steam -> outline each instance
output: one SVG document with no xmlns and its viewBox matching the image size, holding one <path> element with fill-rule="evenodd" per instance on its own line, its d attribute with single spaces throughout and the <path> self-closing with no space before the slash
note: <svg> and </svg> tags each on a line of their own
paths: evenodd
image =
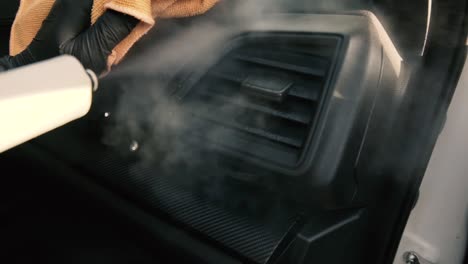
<svg viewBox="0 0 468 264">
<path fill-rule="evenodd" d="M 268 9 L 273 8 L 272 1 L 256 0 L 241 4 L 224 3 L 205 16 L 194 19 L 195 24 L 187 25 L 178 21 L 159 21 L 157 27 L 142 42 L 133 56 L 128 57 L 123 63 L 110 74 L 108 83 L 119 86 L 123 91 L 116 109 L 112 115 L 115 122 L 105 133 L 103 140 L 105 144 L 114 146 L 123 155 L 136 155 L 140 161 L 134 166 L 141 168 L 157 168 L 152 171 L 159 173 L 153 177 L 167 177 L 182 187 L 230 207 L 241 210 L 245 213 L 271 215 L 277 206 L 260 202 L 268 195 L 260 194 L 249 177 L 255 177 L 242 171 L 227 171 L 224 164 L 220 164 L 220 160 L 214 149 L 216 145 L 205 141 L 203 150 L 197 142 L 208 138 L 212 141 L 220 142 L 233 140 L 233 135 L 221 126 L 214 125 L 200 129 L 193 115 L 182 108 L 178 101 L 171 94 L 175 84 L 182 87 L 194 85 L 201 76 L 190 76 L 189 82 L 173 83 L 174 78 L 183 74 L 203 73 L 221 57 L 229 40 L 239 29 L 250 23 Z M 254 190 L 246 190 L 241 193 L 233 188 L 237 182 L 226 175 L 237 172 L 248 176 L 242 179 L 247 186 L 251 186 Z M 229 113 L 238 109 L 226 105 L 212 110 L 221 113 Z M 138 142 L 138 151 L 131 153 L 131 142 Z M 195 131 L 203 131 L 205 135 L 195 135 Z M 193 110 L 203 106 L 190 105 Z M 202 55 L 195 51 L 209 51 Z M 195 140 L 191 145 L 187 139 Z M 114 87 L 105 87 L 102 89 L 114 89 Z M 159 39 L 162 34 L 169 36 Z"/>
<path fill-rule="evenodd" d="M 133 140 L 138 142 L 138 150 L 130 155 L 136 155 L 140 161 L 136 166 L 143 167 L 156 166 L 159 174 L 154 177 L 169 177 L 187 189 L 196 190 L 212 199 L 237 207 L 245 207 L 250 211 L 258 211 L 267 195 L 258 191 L 257 185 L 259 176 L 244 170 L 243 166 L 232 165 L 231 171 L 226 172 L 225 164 L 220 164 L 220 159 L 214 153 L 215 144 L 209 145 L 203 150 L 187 143 L 186 139 L 201 140 L 205 137 L 218 142 L 233 140 L 233 135 L 216 125 L 201 130 L 205 132 L 202 138 L 192 137 L 195 127 L 194 116 L 182 109 L 172 95 L 175 77 L 188 73 L 206 72 L 223 54 L 229 40 L 249 25 L 262 18 L 267 13 L 279 13 L 288 9 L 304 10 L 313 7 L 317 9 L 337 8 L 337 1 L 324 1 L 257 0 L 253 1 L 223 1 L 213 10 L 204 16 L 193 19 L 186 19 L 166 21 L 158 21 L 156 28 L 138 44 L 128 58 L 108 76 L 108 86 L 117 85 L 124 91 L 113 114 L 115 124 L 106 131 L 103 140 L 105 144 L 114 146 L 125 155 L 129 155 Z M 242 175 L 241 183 L 252 187 L 254 191 L 250 190 L 242 193 L 233 194 L 229 177 L 225 177 L 227 172 Z M 188 83 L 183 81 L 176 85 L 191 87 L 201 76 L 190 76 Z M 239 109 L 227 106 L 211 110 L 216 113 L 228 113 Z M 255 121 L 261 125 L 267 123 L 263 118 Z M 270 202 L 269 209 L 264 210 L 271 212 L 273 206 Z M 104 87 L 100 89 L 115 89 L 115 87 Z M 195 104 L 191 108 L 199 108 Z M 203 55 L 197 52 L 204 51 Z"/>
</svg>

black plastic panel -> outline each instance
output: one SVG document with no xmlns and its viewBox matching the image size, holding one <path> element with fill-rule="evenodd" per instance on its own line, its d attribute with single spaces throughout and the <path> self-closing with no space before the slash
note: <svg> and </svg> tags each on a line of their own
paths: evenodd
<svg viewBox="0 0 468 264">
<path fill-rule="evenodd" d="M 349 210 L 321 213 L 317 213 L 310 217 L 307 224 L 303 226 L 291 243 L 281 256 L 277 263 L 284 264 L 333 263 L 348 263 L 353 259 L 359 259 L 359 255 L 362 254 L 363 244 L 363 237 L 360 231 L 366 223 L 367 213 L 365 209 L 356 209 L 354 210 Z M 327 252 L 330 254 L 323 254 Z"/>
<path fill-rule="evenodd" d="M 193 55 L 180 65 L 189 65 L 178 71 L 171 92 L 187 114 L 178 122 L 184 124 L 185 131 L 178 130 L 175 144 L 164 144 L 166 154 L 177 153 L 182 141 L 189 141 L 191 146 L 205 147 L 208 152 L 221 152 L 220 159 L 226 154 L 240 163 L 237 167 L 244 168 L 246 163 L 252 168 L 247 171 L 262 184 L 279 186 L 277 192 L 290 193 L 297 199 L 317 204 L 322 207 L 335 208 L 352 204 L 357 185 L 354 167 L 364 135 L 376 90 L 378 89 L 383 53 L 377 34 L 368 17 L 359 14 L 341 15 L 275 15 L 252 24 L 250 28 L 220 28 L 214 35 L 222 35 L 215 41 L 200 47 L 197 56 Z M 265 80 L 277 80 L 274 86 L 252 88 L 260 77 Z M 170 128 L 162 125 L 148 134 L 162 138 Z M 192 163 L 189 157 L 181 163 Z M 285 191 L 284 185 L 292 186 Z M 205 154 L 195 151 L 200 157 Z M 246 174 L 241 168 L 240 173 Z"/>
<path fill-rule="evenodd" d="M 156 56 L 154 41 L 145 55 L 126 59 L 130 66 L 123 65 L 104 80 L 94 102 L 99 102 L 89 119 L 63 130 L 58 130 L 37 141 L 40 146 L 115 192 L 154 215 L 186 231 L 192 236 L 244 262 L 265 263 L 277 261 L 292 241 L 303 223 L 329 209 L 352 206 L 357 187 L 354 166 L 371 109 L 374 92 L 378 87 L 381 62 L 383 54 L 375 33 L 369 26 L 368 17 L 358 15 L 285 15 L 271 17 L 249 27 L 218 28 L 212 33 L 219 37 L 211 43 L 193 43 L 188 56 L 182 51 L 169 60 Z M 278 151 L 279 146 L 297 148 L 283 143 L 277 144 L 266 138 L 254 140 L 259 146 L 249 148 L 253 155 L 236 152 L 241 156 L 228 158 L 210 151 L 194 151 L 185 144 L 187 139 L 192 139 L 191 144 L 199 144 L 197 137 L 173 135 L 170 126 L 166 137 L 156 136 L 159 122 L 172 108 L 166 105 L 164 87 L 174 94 L 170 84 L 184 70 L 182 66 L 192 61 L 190 70 L 199 69 L 200 74 L 182 80 L 175 87 L 190 88 L 205 81 L 205 73 L 220 60 L 217 52 L 213 55 L 213 47 L 227 46 L 239 36 L 244 36 L 248 33 L 281 39 L 290 35 L 294 45 L 302 39 L 327 36 L 334 41 L 340 40 L 341 49 L 331 48 L 312 56 L 338 53 L 335 68 L 320 67 L 328 64 L 315 57 L 298 64 L 291 64 L 291 53 L 279 54 L 284 60 L 273 64 L 288 72 L 287 76 L 308 75 L 308 87 L 289 85 L 285 82 L 266 91 L 248 90 L 248 108 L 300 126 L 317 120 L 314 135 L 298 145 L 300 152 L 288 162 L 284 150 Z M 237 56 L 236 63 L 246 63 L 252 67 L 263 67 L 279 55 L 264 51 L 260 61 L 249 49 L 244 56 Z M 294 103 L 287 110 L 279 108 L 272 111 L 268 106 L 291 100 L 323 103 L 318 115 L 314 115 L 315 108 Z M 106 147 L 96 127 L 103 127 L 112 123 L 103 133 L 118 132 L 120 145 Z M 229 83 L 238 85 L 233 88 L 247 89 L 258 84 L 258 78 L 252 79 L 248 76 L 244 79 L 221 81 L 229 90 Z M 230 144 L 236 148 L 252 141 L 252 137 L 235 136 Z M 115 95 L 123 90 L 117 109 L 105 103 L 113 100 Z M 140 148 L 134 152 L 130 151 L 130 142 L 137 140 Z M 254 155 L 261 147 L 268 155 L 262 159 Z M 218 72 L 218 76 L 207 76 L 208 80 L 223 79 L 223 72 Z M 177 43 L 184 43 L 184 36 L 193 34 L 185 32 L 177 39 Z M 319 69 L 310 70 L 308 63 L 318 65 Z M 209 97 L 226 97 L 228 93 L 214 96 L 210 90 Z M 325 79 L 328 89 L 319 89 Z M 182 162 L 171 160 L 174 156 L 183 158 Z M 110 112 L 105 122 L 102 118 L 104 112 Z M 334 225 L 334 221 L 324 224 L 324 228 Z M 288 115 L 290 109 L 299 114 Z M 194 122 L 190 117 L 185 125 Z M 133 65 L 146 65 L 142 69 Z M 175 98 L 184 99 L 184 95 Z"/>
</svg>

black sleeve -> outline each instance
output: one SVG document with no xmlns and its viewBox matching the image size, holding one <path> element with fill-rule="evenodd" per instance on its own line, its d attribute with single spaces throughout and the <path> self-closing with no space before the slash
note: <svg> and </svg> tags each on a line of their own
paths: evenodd
<svg viewBox="0 0 468 264">
<path fill-rule="evenodd" d="M 12 68 L 12 66 L 9 58 L 11 57 L 8 56 L 4 56 L 6 57 L 1 57 L 0 60 L 0 72 L 2 72 Z"/>
</svg>

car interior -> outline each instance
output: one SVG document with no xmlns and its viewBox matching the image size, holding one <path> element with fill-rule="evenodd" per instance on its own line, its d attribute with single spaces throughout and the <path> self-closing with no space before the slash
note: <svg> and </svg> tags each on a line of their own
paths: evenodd
<svg viewBox="0 0 468 264">
<path fill-rule="evenodd" d="M 223 1 L 203 16 L 158 20 L 157 27 L 146 35 L 130 52 L 123 62 L 102 78 L 89 115 L 1 155 L 0 213 L 1 263 L 250 263 L 254 264 L 293 263 L 392 263 L 407 219 L 418 198 L 418 190 L 466 57 L 466 1 L 420 0 L 287 0 L 257 1 Z M 0 8 L 0 55 L 8 54 L 8 38 L 19 1 L 9 1 Z"/>
</svg>

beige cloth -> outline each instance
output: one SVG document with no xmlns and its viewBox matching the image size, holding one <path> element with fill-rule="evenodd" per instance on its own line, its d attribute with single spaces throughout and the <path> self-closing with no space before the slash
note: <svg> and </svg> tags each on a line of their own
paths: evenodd
<svg viewBox="0 0 468 264">
<path fill-rule="evenodd" d="M 91 18 L 93 24 L 108 8 L 117 11 L 133 16 L 141 21 L 126 39 L 117 45 L 108 59 L 108 65 L 109 67 L 120 62 L 132 46 L 155 25 L 155 20 L 159 18 L 171 18 L 192 16 L 202 14 L 214 6 L 220 0 L 94 0 Z M 21 0 L 19 9 L 12 27 L 10 42 L 10 55 L 14 56 L 26 49 L 36 35 L 56 0 Z"/>
</svg>

